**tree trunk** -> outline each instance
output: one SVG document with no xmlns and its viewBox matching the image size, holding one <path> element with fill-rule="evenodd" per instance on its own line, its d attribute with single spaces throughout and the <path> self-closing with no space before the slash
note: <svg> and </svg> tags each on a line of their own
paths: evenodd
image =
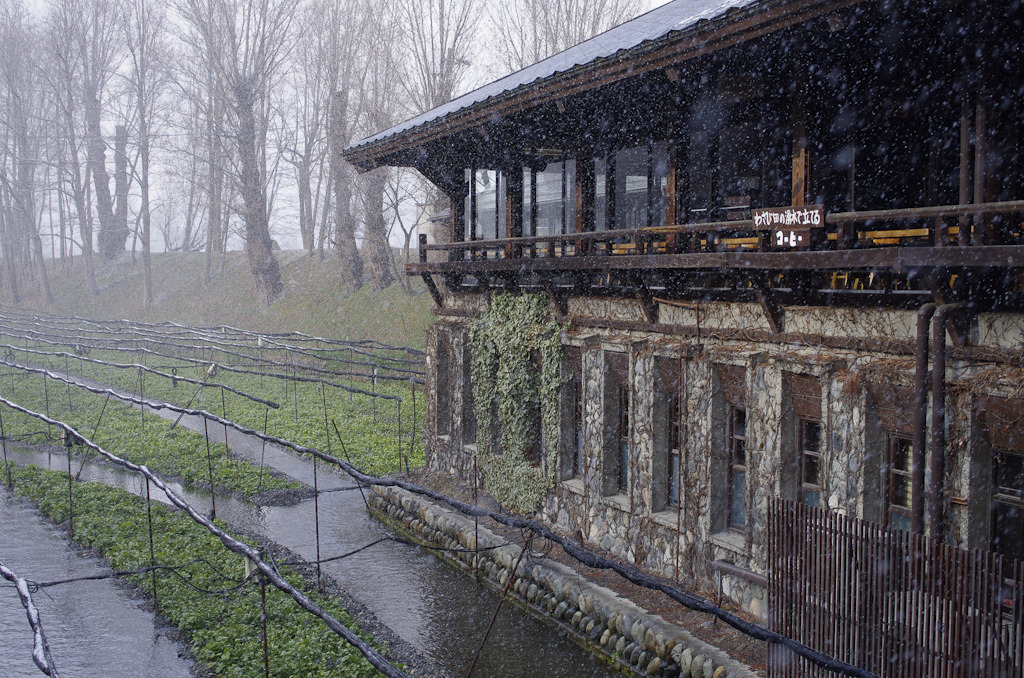
<svg viewBox="0 0 1024 678">
<path fill-rule="evenodd" d="M 381 291 L 396 281 L 391 261 L 387 232 L 384 221 L 384 194 L 388 177 L 386 168 L 378 168 L 368 173 L 366 185 L 365 203 L 364 252 L 368 257 L 371 277 L 375 291 Z"/>
<path fill-rule="evenodd" d="M 312 256 L 315 245 L 315 224 L 312 206 L 312 195 L 310 171 L 308 158 L 302 157 L 297 165 L 298 173 L 298 180 L 300 231 L 303 248 Z"/>
<path fill-rule="evenodd" d="M 141 164 L 140 171 L 141 215 L 142 222 L 141 227 L 142 253 L 144 280 L 144 303 L 146 307 L 150 306 L 153 300 L 151 264 L 151 219 L 149 189 L 149 158 L 148 125 L 143 104 L 140 100 L 140 119 L 139 123 Z"/>
<path fill-rule="evenodd" d="M 217 136 L 220 126 L 217 117 L 219 109 L 211 90 L 207 99 L 208 106 L 207 125 L 209 183 L 205 278 L 208 283 L 212 280 L 212 263 L 214 255 L 223 252 L 221 231 L 220 227 L 221 223 L 223 177 L 222 172 L 220 146 Z"/>
<path fill-rule="evenodd" d="M 350 294 L 355 292 L 361 284 L 363 264 L 355 239 L 355 224 L 350 211 L 351 186 L 344 162 L 340 155 L 345 146 L 345 118 L 347 106 L 347 93 L 342 90 L 336 92 L 332 98 L 331 117 L 331 151 L 330 160 L 335 196 L 335 248 L 338 254 L 342 277 L 347 290 Z"/>
<path fill-rule="evenodd" d="M 97 218 L 99 222 L 99 253 L 106 258 L 110 258 L 117 252 L 112 250 L 112 244 L 116 227 L 109 184 L 109 178 L 105 164 L 105 144 L 101 134 L 100 119 L 101 110 L 99 102 L 94 93 L 87 96 L 86 113 L 86 132 L 88 136 L 87 161 L 89 170 L 93 178 Z"/>
<path fill-rule="evenodd" d="M 114 228 L 111 233 L 106 258 L 112 258 L 124 250 L 130 231 L 128 224 L 128 196 L 129 192 L 127 146 L 127 128 L 122 125 L 117 125 L 115 132 L 115 195 Z"/>
<path fill-rule="evenodd" d="M 260 306 L 265 309 L 283 292 L 278 263 L 273 255 L 267 215 L 267 203 L 260 169 L 256 142 L 254 104 L 250 93 L 245 90 L 245 85 L 240 85 L 236 98 L 236 107 L 239 124 L 238 137 L 239 160 L 241 173 L 240 187 L 243 203 L 243 217 L 246 233 L 246 251 Z"/>
</svg>

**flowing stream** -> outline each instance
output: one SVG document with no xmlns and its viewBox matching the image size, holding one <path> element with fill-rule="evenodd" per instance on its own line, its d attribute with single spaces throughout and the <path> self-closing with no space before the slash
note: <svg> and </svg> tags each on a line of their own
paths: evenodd
<svg viewBox="0 0 1024 678">
<path fill-rule="evenodd" d="M 63 678 L 83 678 L 99 676 L 106 678 L 189 678 L 191 664 L 178 656 L 179 646 L 155 629 L 153 615 L 140 609 L 114 579 L 71 583 L 43 589 L 33 594 L 57 670 Z M 109 569 L 95 558 L 84 556 L 68 546 L 64 537 L 30 507 L 15 497 L 0 483 L 0 560 L 20 576 L 37 581 L 51 581 L 107 573 Z M 15 590 L 0 578 L 0 591 L 0 675 L 5 677 L 42 676 L 31 657 L 33 638 L 24 609 Z"/>
<path fill-rule="evenodd" d="M 322 569 L 439 672 L 451 676 L 465 676 L 498 603 L 498 593 L 437 559 L 426 549 L 386 540 L 356 555 L 324 564 Z M 597 678 L 619 674 L 560 632 L 506 601 L 496 618 L 473 675 L 480 677 Z M 320 464 L 318 472 L 321 558 L 341 555 L 392 534 L 390 529 L 367 514 L 363 499 L 350 478 Z M 216 516 L 245 532 L 262 535 L 311 561 L 317 558 L 312 498 L 289 507 L 263 506 L 220 495 L 216 497 Z M 265 465 L 313 487 L 313 461 L 268 444 L 264 453 L 261 442 L 230 430 L 228 434 L 232 453 Z M 87 462 L 81 476 L 83 480 L 98 480 L 144 496 L 145 480 L 104 464 Z M 67 457 L 23 449 L 14 452 L 20 463 L 31 463 L 66 471 Z M 212 506 L 210 493 L 171 487 L 194 506 L 207 514 Z M 46 561 L 48 551 L 64 553 L 68 549 L 57 542 L 41 547 L 39 558 Z M 210 441 L 223 441 L 224 428 L 210 425 Z M 202 432 L 202 420 L 184 417 L 181 424 Z M 142 671 L 139 675 L 156 676 L 179 674 Z M 153 654 L 158 643 L 151 640 L 154 649 L 135 650 L 143 654 Z M 28 637 L 27 625 L 21 615 L 23 633 Z M 77 472 L 81 462 L 75 459 L 72 470 Z M 152 498 L 167 501 L 158 491 Z M 8 649 L 0 649 L 0 657 L 9 654 Z"/>
</svg>

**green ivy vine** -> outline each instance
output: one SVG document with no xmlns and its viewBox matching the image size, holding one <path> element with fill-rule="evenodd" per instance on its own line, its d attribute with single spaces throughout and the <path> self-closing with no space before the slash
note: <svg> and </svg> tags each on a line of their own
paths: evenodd
<svg viewBox="0 0 1024 678">
<path fill-rule="evenodd" d="M 477 460 L 485 488 L 498 502 L 526 514 L 536 511 L 555 481 L 558 465 L 558 443 L 559 393 L 562 382 L 560 365 L 563 351 L 559 337 L 562 327 L 548 316 L 546 295 L 497 293 L 491 297 L 490 306 L 470 328 L 471 366 L 474 412 L 478 423 Z M 533 454 L 538 423 L 542 434 L 546 466 Z M 490 424 L 496 416 L 499 433 L 498 449 L 493 449 Z"/>
</svg>

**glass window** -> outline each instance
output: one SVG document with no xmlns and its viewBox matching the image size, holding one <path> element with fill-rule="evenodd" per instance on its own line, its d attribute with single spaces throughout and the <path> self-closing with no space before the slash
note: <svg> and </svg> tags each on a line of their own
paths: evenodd
<svg viewBox="0 0 1024 678">
<path fill-rule="evenodd" d="M 607 161 L 603 158 L 597 158 L 594 162 L 594 176 L 595 186 L 594 209 L 594 227 L 596 231 L 609 230 L 608 219 L 607 178 Z"/>
<path fill-rule="evenodd" d="M 437 341 L 436 355 L 437 365 L 435 384 L 436 388 L 435 397 L 435 418 L 437 435 L 445 436 L 450 434 L 451 420 L 449 374 L 450 359 L 448 337 L 439 334 Z"/>
<path fill-rule="evenodd" d="M 477 427 L 472 388 L 471 371 L 471 347 L 467 336 L 463 344 L 463 386 L 462 409 L 462 430 L 463 444 L 475 444 L 477 439 Z"/>
<path fill-rule="evenodd" d="M 1018 559 L 1024 560 L 1024 454 L 996 448 L 993 461 L 992 528 L 992 550 L 1003 555 Z"/>
<path fill-rule="evenodd" d="M 745 507 L 746 465 L 746 443 L 745 410 L 733 405 L 729 405 L 728 419 L 729 429 L 727 442 L 729 447 L 729 479 L 730 499 L 728 507 L 729 517 L 728 523 L 730 527 L 743 528 L 746 522 Z"/>
<path fill-rule="evenodd" d="M 568 407 L 565 411 L 567 418 L 565 425 L 567 434 L 563 439 L 567 449 L 565 468 L 565 477 L 578 477 L 582 474 L 583 395 L 582 355 L 579 347 L 566 347 L 566 356 L 568 371 L 568 379 L 565 383 L 564 392 Z"/>
<path fill-rule="evenodd" d="M 657 227 L 666 225 L 666 204 L 668 188 L 669 166 L 668 142 L 657 142 L 652 145 L 652 170 L 651 221 L 650 226 Z"/>
<path fill-rule="evenodd" d="M 629 442 L 630 422 L 629 393 L 628 384 L 621 381 L 616 384 L 618 400 L 618 449 L 619 453 L 617 474 L 618 480 L 618 490 L 625 493 L 628 489 L 629 475 Z"/>
<path fill-rule="evenodd" d="M 648 226 L 648 163 L 649 155 L 648 146 L 644 146 L 618 150 L 615 155 L 615 229 L 634 229 Z"/>
<path fill-rule="evenodd" d="M 630 396 L 628 355 L 617 352 L 605 352 L 604 357 L 605 382 L 604 387 L 604 432 L 602 490 L 607 496 L 627 492 L 630 478 L 629 468 L 630 460 Z"/>
<path fill-rule="evenodd" d="M 801 473 L 801 499 L 805 504 L 816 507 L 820 507 L 821 488 L 820 484 L 821 460 L 820 448 L 821 434 L 821 426 L 819 422 L 807 419 L 798 418 Z"/>
<path fill-rule="evenodd" d="M 680 472 L 681 431 L 680 412 L 680 395 L 678 390 L 673 389 L 668 392 L 668 410 L 669 414 L 668 421 L 668 470 L 666 479 L 667 487 L 668 505 L 675 507 L 679 506 L 680 502 L 679 492 Z"/>
<path fill-rule="evenodd" d="M 563 231 L 563 221 L 565 212 L 563 206 L 563 177 L 564 163 L 559 161 L 548 164 L 544 170 L 536 173 L 536 181 L 537 219 L 534 232 L 538 236 L 556 235 Z"/>
<path fill-rule="evenodd" d="M 653 442 L 654 446 L 653 475 L 655 485 L 652 498 L 654 511 L 659 511 L 679 505 L 680 453 L 682 444 L 680 375 L 681 363 L 680 358 L 664 357 L 655 357 L 655 386 L 653 410 L 654 421 Z"/>
<path fill-rule="evenodd" d="M 887 444 L 886 487 L 887 524 L 900 530 L 910 530 L 911 524 L 912 492 L 912 439 L 906 436 L 889 433 Z"/>
<path fill-rule="evenodd" d="M 497 201 L 498 199 L 497 172 L 492 170 L 475 170 L 476 219 L 476 231 L 478 239 L 491 239 L 496 237 L 498 209 Z"/>
</svg>

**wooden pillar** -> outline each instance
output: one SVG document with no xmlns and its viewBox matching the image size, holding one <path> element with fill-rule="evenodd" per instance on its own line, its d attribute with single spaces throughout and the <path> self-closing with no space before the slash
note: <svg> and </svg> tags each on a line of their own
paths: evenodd
<svg viewBox="0 0 1024 678">
<path fill-rule="evenodd" d="M 984 105 L 980 99 L 976 105 L 975 124 L 975 155 L 974 178 L 974 204 L 986 202 L 986 147 L 987 143 L 986 116 Z M 976 217 L 975 236 L 972 240 L 972 244 L 979 245 L 987 244 L 988 239 L 986 219 L 979 213 Z"/>
<path fill-rule="evenodd" d="M 961 205 L 969 204 L 971 193 L 970 183 L 971 175 L 970 138 L 971 132 L 970 109 L 966 95 L 961 103 L 960 128 L 960 156 L 959 179 L 959 201 Z M 969 244 L 970 219 L 963 215 L 959 220 L 958 244 L 963 247 Z"/>
<path fill-rule="evenodd" d="M 800 69 L 796 74 L 797 80 L 794 92 L 793 111 L 793 143 L 792 166 L 792 206 L 802 206 L 806 204 L 808 169 L 808 157 L 806 127 L 806 110 L 807 80 L 806 73 Z"/>
<path fill-rule="evenodd" d="M 523 199 L 524 195 L 523 174 L 521 166 L 506 174 L 507 178 L 506 200 L 505 202 L 507 233 L 506 237 L 516 238 L 524 236 L 523 221 Z M 514 245 L 511 249 L 511 256 L 517 258 L 522 256 L 522 245 Z"/>
<path fill-rule="evenodd" d="M 666 181 L 665 212 L 665 226 L 679 224 L 677 202 L 677 164 L 678 146 L 675 139 L 670 139 L 667 144 L 668 166 Z M 673 233 L 666 236 L 666 252 L 673 253 L 678 251 L 678 234 Z"/>
</svg>

